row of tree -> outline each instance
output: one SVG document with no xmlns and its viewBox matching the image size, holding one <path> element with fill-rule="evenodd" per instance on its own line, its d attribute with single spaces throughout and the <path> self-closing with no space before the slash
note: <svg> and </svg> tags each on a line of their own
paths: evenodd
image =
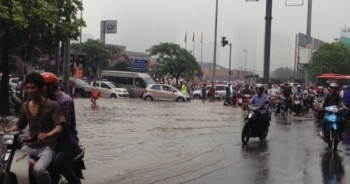
<svg viewBox="0 0 350 184">
<path fill-rule="evenodd" d="M 75 40 L 79 37 L 80 33 L 79 26 L 85 26 L 85 22 L 77 17 L 75 14 L 83 9 L 81 1 L 73 0 L 32 0 L 28 1 L 16 0 L 1 0 L 0 7 L 0 44 L 1 64 L 2 80 L 1 78 L 0 109 L 0 115 L 9 115 L 10 113 L 8 98 L 9 82 L 9 70 L 11 66 L 20 66 L 19 61 L 24 61 L 28 55 L 33 57 L 41 54 L 54 55 L 57 51 L 59 46 L 59 42 L 70 39 Z"/>
</svg>

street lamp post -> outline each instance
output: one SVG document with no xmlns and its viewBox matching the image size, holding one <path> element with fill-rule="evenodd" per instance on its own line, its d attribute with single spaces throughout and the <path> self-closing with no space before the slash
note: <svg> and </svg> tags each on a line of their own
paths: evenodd
<svg viewBox="0 0 350 184">
<path fill-rule="evenodd" d="M 231 63 L 232 49 L 232 43 L 228 44 L 230 47 L 229 62 L 229 78 L 228 82 L 231 83 Z"/>
<path fill-rule="evenodd" d="M 214 41 L 214 52 L 213 67 L 213 72 L 212 83 L 216 82 L 215 81 L 216 73 L 216 57 L 217 41 L 217 31 L 218 15 L 218 0 L 216 0 L 216 9 L 215 22 L 215 26 Z"/>
<path fill-rule="evenodd" d="M 244 76 L 246 76 L 247 68 L 246 69 L 247 59 L 247 50 L 244 50 L 245 54 L 245 71 Z"/>
</svg>

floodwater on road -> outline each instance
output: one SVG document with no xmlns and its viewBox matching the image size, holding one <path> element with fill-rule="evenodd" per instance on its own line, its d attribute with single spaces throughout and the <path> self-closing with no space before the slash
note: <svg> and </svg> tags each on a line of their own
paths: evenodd
<svg viewBox="0 0 350 184">
<path fill-rule="evenodd" d="M 199 99 L 184 103 L 170 102 L 147 102 L 140 99 L 106 99 L 100 98 L 97 103 L 98 109 L 92 108 L 89 99 L 76 99 L 77 128 L 79 132 L 80 143 L 86 147 L 85 162 L 86 167 L 84 184 L 131 184 L 176 184 L 180 183 L 201 184 L 208 184 L 257 183 L 262 184 L 299 183 L 350 183 L 350 139 L 339 144 L 337 153 L 330 152 L 324 143 L 317 136 L 321 126 L 314 121 L 313 115 L 309 113 L 302 117 L 273 117 L 266 141 L 260 142 L 258 138 L 251 138 L 246 146 L 242 147 L 241 138 L 241 132 L 243 125 L 243 113 L 240 108 L 224 107 L 222 101 L 202 103 Z"/>
</svg>

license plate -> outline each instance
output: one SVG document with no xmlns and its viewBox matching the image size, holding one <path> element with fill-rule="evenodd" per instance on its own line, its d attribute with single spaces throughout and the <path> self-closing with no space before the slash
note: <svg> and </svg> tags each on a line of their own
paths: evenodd
<svg viewBox="0 0 350 184">
<path fill-rule="evenodd" d="M 249 113 L 248 116 L 248 118 L 251 118 L 253 114 L 254 113 Z"/>
</svg>

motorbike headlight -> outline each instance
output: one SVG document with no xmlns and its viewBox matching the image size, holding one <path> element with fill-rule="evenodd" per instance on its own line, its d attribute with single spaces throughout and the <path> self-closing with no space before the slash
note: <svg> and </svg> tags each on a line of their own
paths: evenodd
<svg viewBox="0 0 350 184">
<path fill-rule="evenodd" d="M 14 141 L 14 136 L 12 135 L 3 135 L 2 139 L 1 140 L 2 144 L 8 145 L 12 145 Z"/>
</svg>

